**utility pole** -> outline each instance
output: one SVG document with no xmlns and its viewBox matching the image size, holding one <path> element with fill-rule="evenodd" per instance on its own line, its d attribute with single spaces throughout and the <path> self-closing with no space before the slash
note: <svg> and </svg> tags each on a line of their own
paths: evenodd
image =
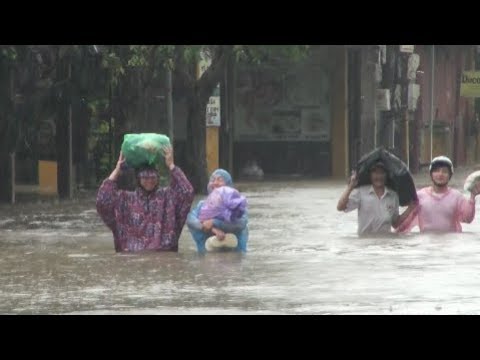
<svg viewBox="0 0 480 360">
<path fill-rule="evenodd" d="M 68 198 L 71 199 L 73 198 L 74 187 L 73 170 L 73 123 L 72 119 L 73 115 L 72 108 L 72 94 L 70 93 L 69 105 L 68 120 L 68 181 L 69 179 L 68 188 Z M 72 62 L 70 58 L 68 65 L 68 74 L 69 84 L 71 88 L 72 74 Z"/>
<path fill-rule="evenodd" d="M 435 104 L 434 100 L 435 94 L 434 89 L 435 91 L 435 45 L 432 45 L 431 50 L 431 70 L 430 93 L 430 97 L 431 95 L 430 102 L 430 162 L 433 158 L 433 126 L 435 114 L 435 108 L 434 104 Z"/>
<path fill-rule="evenodd" d="M 16 200 L 15 199 L 15 176 L 16 172 L 15 165 L 15 149 L 13 149 L 13 150 L 10 154 L 10 173 L 11 177 L 10 182 L 10 195 L 11 203 L 14 204 Z M 10 99 L 13 103 L 13 107 L 15 114 L 17 109 L 16 104 L 15 84 L 14 82 L 14 71 L 12 67 L 10 70 Z"/>
</svg>

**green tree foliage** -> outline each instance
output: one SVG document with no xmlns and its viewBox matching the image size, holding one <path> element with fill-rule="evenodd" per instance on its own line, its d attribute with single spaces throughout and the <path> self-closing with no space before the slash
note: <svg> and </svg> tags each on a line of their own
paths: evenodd
<svg viewBox="0 0 480 360">
<path fill-rule="evenodd" d="M 185 169 L 196 189 L 204 189 L 207 181 L 205 154 L 205 108 L 210 96 L 224 75 L 225 66 L 230 61 L 245 62 L 258 65 L 288 59 L 295 61 L 302 59 L 308 52 L 308 45 L 0 45 L 0 160 L 7 157 L 29 133 L 34 133 L 42 121 L 51 118 L 65 118 L 65 108 L 61 104 L 71 104 L 75 110 L 84 107 L 89 111 L 92 131 L 87 135 L 92 138 L 84 148 L 90 152 L 105 136 L 110 119 L 114 118 L 116 127 L 121 128 L 128 122 L 139 125 L 146 116 L 144 102 L 152 96 L 152 89 L 159 86 L 165 69 L 169 68 L 173 73 L 175 89 L 181 89 L 187 98 L 188 109 L 187 130 L 187 158 L 189 162 Z M 198 78 L 197 65 L 203 53 L 211 59 L 211 66 Z M 100 154 L 100 164 L 104 172 L 108 167 L 105 154 Z M 118 154 L 111 154 L 108 162 L 115 161 Z M 90 121 L 84 125 L 90 127 Z"/>
</svg>

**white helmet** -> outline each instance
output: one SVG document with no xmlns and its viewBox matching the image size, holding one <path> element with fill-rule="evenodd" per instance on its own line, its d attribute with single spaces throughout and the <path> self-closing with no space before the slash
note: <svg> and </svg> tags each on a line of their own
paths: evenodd
<svg viewBox="0 0 480 360">
<path fill-rule="evenodd" d="M 432 160 L 429 168 L 429 172 L 431 173 L 434 167 L 443 166 L 445 166 L 449 168 L 450 170 L 450 172 L 453 176 L 454 171 L 453 164 L 451 160 L 448 157 L 444 156 L 440 156 L 436 157 Z"/>
</svg>

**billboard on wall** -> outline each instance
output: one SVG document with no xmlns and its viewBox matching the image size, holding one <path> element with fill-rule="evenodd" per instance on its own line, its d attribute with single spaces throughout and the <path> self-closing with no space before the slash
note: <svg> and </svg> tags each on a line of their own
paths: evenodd
<svg viewBox="0 0 480 360">
<path fill-rule="evenodd" d="M 249 71 L 245 69 L 240 70 L 238 76 L 235 136 L 236 141 L 330 141 L 330 79 L 328 71 L 318 66 L 289 69 L 268 69 L 261 71 Z"/>
</svg>

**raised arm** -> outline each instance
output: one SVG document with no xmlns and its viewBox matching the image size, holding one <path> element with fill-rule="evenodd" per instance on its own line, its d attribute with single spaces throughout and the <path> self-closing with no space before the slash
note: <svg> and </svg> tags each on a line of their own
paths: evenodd
<svg viewBox="0 0 480 360">
<path fill-rule="evenodd" d="M 353 191 L 358 183 L 358 180 L 357 175 L 355 171 L 352 171 L 352 174 L 349 180 L 349 182 L 346 189 L 342 194 L 338 202 L 337 206 L 337 210 L 339 211 L 343 211 L 347 210 L 347 206 L 349 202 L 350 196 Z M 352 205 L 356 205 L 352 207 L 357 208 L 358 206 L 358 202 L 357 204 Z"/>
<path fill-rule="evenodd" d="M 104 180 L 98 191 L 96 201 L 97 212 L 105 223 L 111 230 L 115 232 L 116 228 L 115 219 L 115 208 L 118 202 L 119 194 L 120 193 L 117 186 L 117 180 L 121 172 L 121 167 L 125 160 L 121 152 L 115 168 L 108 178 Z"/>
<path fill-rule="evenodd" d="M 176 222 L 175 227 L 177 236 L 180 236 L 183 227 L 195 196 L 193 187 L 182 170 L 174 164 L 173 155 L 173 150 L 171 146 L 163 147 L 165 162 L 171 173 L 171 180 L 169 188 L 169 193 L 172 194 L 175 206 L 175 216 Z"/>
<path fill-rule="evenodd" d="M 104 180 L 97 193 L 96 204 L 97 211 L 100 217 L 113 233 L 116 251 L 122 251 L 121 246 L 117 240 L 117 228 L 115 212 L 121 196 L 122 191 L 118 190 L 117 184 L 117 180 L 121 172 L 121 167 L 125 160 L 123 157 L 122 153 L 120 153 L 119 159 L 115 168 L 109 177 Z"/>
<path fill-rule="evenodd" d="M 457 212 L 459 221 L 465 223 L 471 223 L 473 220 L 475 216 L 475 196 L 473 192 L 470 197 L 468 199 L 466 198 L 462 195 L 462 199 L 458 202 Z"/>
</svg>

